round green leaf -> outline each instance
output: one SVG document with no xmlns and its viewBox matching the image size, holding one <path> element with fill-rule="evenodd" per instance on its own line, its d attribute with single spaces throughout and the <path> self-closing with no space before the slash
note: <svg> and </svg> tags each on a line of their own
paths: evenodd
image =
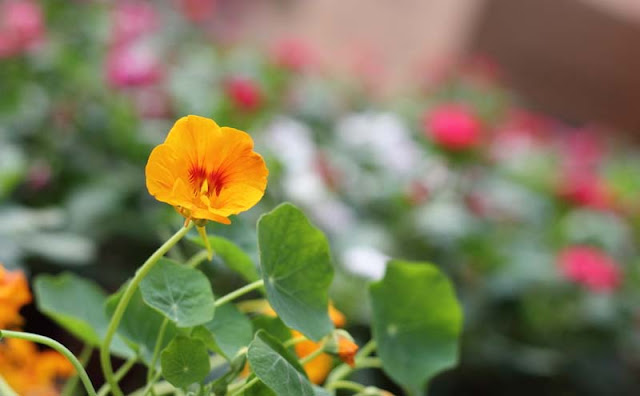
<svg viewBox="0 0 640 396">
<path fill-rule="evenodd" d="M 109 320 L 103 308 L 107 296 L 98 285 L 86 279 L 81 278 L 71 273 L 63 273 L 57 276 L 47 275 L 39 275 L 34 282 L 34 292 L 38 309 L 66 330 L 87 344 L 98 347 L 108 328 Z M 121 357 L 129 357 L 133 355 L 128 347 L 119 339 L 114 339 L 111 348 L 112 352 Z"/>
<path fill-rule="evenodd" d="M 232 304 L 225 304 L 217 308 L 215 316 L 213 320 L 205 324 L 204 327 L 211 332 L 214 341 L 217 348 L 228 360 L 233 359 L 240 349 L 246 346 L 251 342 L 253 335 L 253 329 L 251 321 Z"/>
<path fill-rule="evenodd" d="M 161 367 L 164 378 L 175 387 L 184 388 L 194 383 L 203 381 L 210 372 L 210 364 L 206 346 L 202 341 L 179 336 L 172 340 L 166 348 L 161 354 Z"/>
<path fill-rule="evenodd" d="M 214 299 L 210 283 L 205 275 L 199 270 L 182 265 L 167 259 L 161 259 L 140 283 L 140 289 L 143 300 L 150 306 L 160 312 L 179 327 L 192 327 L 212 321 L 214 313 Z"/>
<path fill-rule="evenodd" d="M 258 226 L 258 236 L 262 273 L 268 300 L 273 308 L 286 325 L 299 331 L 309 338 L 317 341 L 333 330 L 333 325 L 328 315 L 328 290 L 333 277 L 333 271 L 327 239 L 321 231 L 314 227 L 300 210 L 291 204 L 283 204 L 259 219 Z"/>
<path fill-rule="evenodd" d="M 311 384 L 306 376 L 302 367 L 294 356 L 288 351 L 284 347 L 281 343 L 262 330 L 259 330 L 254 339 L 249 346 L 247 356 L 252 370 L 259 379 L 279 396 L 313 396 L 314 392 Z"/>
<path fill-rule="evenodd" d="M 420 393 L 432 377 L 441 371 L 454 366 L 458 361 L 459 338 L 462 326 L 462 313 L 451 283 L 435 266 L 427 263 L 414 263 L 392 260 L 388 265 L 384 279 L 369 286 L 373 312 L 372 324 L 373 336 L 377 343 L 378 354 L 382 360 L 384 370 L 390 377 L 416 394 Z"/>
</svg>

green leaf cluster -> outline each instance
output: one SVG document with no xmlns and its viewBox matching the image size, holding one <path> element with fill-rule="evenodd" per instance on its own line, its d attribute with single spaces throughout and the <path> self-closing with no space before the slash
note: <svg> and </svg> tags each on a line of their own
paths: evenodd
<svg viewBox="0 0 640 396">
<path fill-rule="evenodd" d="M 189 265 L 164 258 L 160 259 L 144 278 L 128 304 L 111 347 L 112 355 L 136 360 L 147 366 L 151 389 L 164 384 L 199 394 L 308 396 L 333 394 L 330 382 L 325 389 L 312 384 L 292 346 L 292 328 L 320 345 L 333 338 L 334 327 L 328 315 L 329 289 L 334 273 L 328 241 L 322 232 L 312 225 L 301 210 L 290 204 L 283 204 L 260 218 L 257 227 L 260 266 L 256 267 L 251 258 L 229 240 L 218 237 L 209 237 L 209 242 L 219 260 L 250 283 L 246 290 L 261 289 L 275 315 L 238 308 L 232 301 L 237 296 L 233 292 L 225 296 L 214 293 L 211 281 L 196 264 Z M 391 260 L 384 278 L 370 286 L 373 340 L 377 345 L 377 358 L 357 354 L 355 363 L 379 359 L 383 370 L 411 394 L 418 394 L 438 372 L 456 365 L 462 316 L 453 288 L 447 278 L 434 265 Z M 96 283 L 68 273 L 56 276 L 42 275 L 35 281 L 35 291 L 39 309 L 62 327 L 90 346 L 100 347 L 111 317 L 127 285 L 109 297 Z M 333 371 L 348 374 L 343 364 Z M 331 374 L 328 382 L 337 377 L 347 375 Z M 247 367 L 251 371 L 247 378 L 243 373 Z M 194 240 L 203 247 L 203 241 Z"/>
</svg>

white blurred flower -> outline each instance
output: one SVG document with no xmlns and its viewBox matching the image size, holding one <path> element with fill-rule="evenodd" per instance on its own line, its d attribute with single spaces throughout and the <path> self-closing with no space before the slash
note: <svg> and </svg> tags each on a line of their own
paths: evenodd
<svg viewBox="0 0 640 396">
<path fill-rule="evenodd" d="M 420 157 L 421 153 L 411 138 L 409 130 L 403 122 L 396 114 L 386 112 L 382 113 L 367 112 L 348 115 L 337 124 L 337 134 L 344 144 L 354 149 L 361 150 L 370 155 L 383 167 L 398 175 L 409 175 L 413 173 Z"/>
<path fill-rule="evenodd" d="M 294 119 L 283 117 L 279 117 L 267 128 L 264 134 L 264 144 L 285 166 L 287 172 L 296 173 L 305 173 L 314 168 L 316 149 L 315 144 L 312 139 L 310 127 Z"/>
<path fill-rule="evenodd" d="M 389 257 L 378 250 L 374 248 L 366 246 L 355 246 L 345 250 L 341 256 L 342 263 L 343 263 L 347 270 L 355 274 L 372 280 L 378 280 L 383 278 Z"/>
<path fill-rule="evenodd" d="M 329 197 L 326 199 L 318 200 L 311 205 L 309 205 L 311 213 L 311 215 L 321 228 L 330 232 L 331 234 L 340 236 L 345 235 L 352 229 L 356 221 L 355 216 L 352 209 L 341 201 L 334 198 Z"/>
<path fill-rule="evenodd" d="M 285 173 L 282 183 L 286 195 L 291 199 L 302 204 L 311 205 L 317 202 L 322 202 L 328 198 L 329 193 L 320 175 L 313 170 L 305 169 Z"/>
</svg>

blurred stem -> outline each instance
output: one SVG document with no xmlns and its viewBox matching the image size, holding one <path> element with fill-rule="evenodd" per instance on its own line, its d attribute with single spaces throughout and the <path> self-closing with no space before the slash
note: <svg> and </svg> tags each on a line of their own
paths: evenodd
<svg viewBox="0 0 640 396">
<path fill-rule="evenodd" d="M 156 341 L 150 365 L 149 366 L 147 374 L 147 382 L 150 382 L 153 377 L 156 366 L 157 361 L 162 343 L 169 320 L 165 317 L 160 328 Z"/>
<path fill-rule="evenodd" d="M 237 389 L 228 393 L 228 396 L 233 396 L 240 395 L 245 391 L 254 385 L 260 380 L 258 379 L 260 378 L 256 377 L 251 380 L 247 382 Z"/>
<path fill-rule="evenodd" d="M 211 260 L 213 256 L 213 251 L 208 237 L 207 234 L 205 226 L 201 226 L 196 226 L 197 230 L 203 241 L 205 245 L 206 250 L 208 253 L 207 259 Z"/>
<path fill-rule="evenodd" d="M 186 266 L 193 268 L 195 268 L 199 265 L 206 259 L 207 259 L 209 254 L 206 250 L 202 250 L 195 254 L 186 262 Z"/>
<path fill-rule="evenodd" d="M 76 372 L 82 381 L 87 393 L 91 396 L 96 396 L 95 390 L 82 364 L 78 360 L 73 353 L 68 350 L 64 345 L 48 337 L 30 333 L 5 330 L 1 330 L 0 333 L 0 338 L 4 337 L 21 339 L 49 346 L 61 354 L 69 360 L 75 368 Z"/>
<path fill-rule="evenodd" d="M 307 340 L 307 338 L 303 336 L 299 336 L 299 337 L 292 338 L 284 342 L 283 345 L 286 348 L 296 345 Z"/>
<path fill-rule="evenodd" d="M 117 371 L 115 374 L 116 381 L 119 381 L 125 376 L 138 360 L 137 356 L 127 360 Z M 97 396 L 106 396 L 110 388 L 108 383 L 105 383 L 98 391 Z"/>
<path fill-rule="evenodd" d="M 304 366 L 306 364 L 313 360 L 317 357 L 321 355 L 324 351 L 325 342 L 323 341 L 317 349 L 310 353 L 310 354 L 299 360 L 299 363 Z"/>
<path fill-rule="evenodd" d="M 76 374 L 69 379 L 66 383 L 60 395 L 61 396 L 72 396 L 79 380 L 79 376 Z M 88 361 L 91 356 L 93 350 L 93 346 L 85 344 L 78 358 L 83 367 L 86 366 Z"/>
<path fill-rule="evenodd" d="M 9 385 L 0 374 L 0 395 L 7 396 L 19 396 Z"/>
<path fill-rule="evenodd" d="M 112 393 L 116 396 L 124 396 L 114 376 L 109 351 L 110 345 L 125 311 L 130 301 L 142 280 L 159 260 L 179 241 L 186 235 L 193 225 L 191 221 L 187 226 L 183 227 L 179 230 L 152 254 L 141 267 L 137 270 L 135 275 L 128 285 L 117 306 L 109 324 L 106 335 L 100 350 L 100 359 L 104 375 L 107 382 L 111 388 Z"/>
<path fill-rule="evenodd" d="M 355 392 L 361 392 L 365 391 L 366 387 L 363 385 L 355 382 L 343 380 L 333 382 L 330 386 L 325 387 L 328 391 L 332 391 L 338 389 L 344 389 L 351 390 Z"/>
<path fill-rule="evenodd" d="M 215 301 L 215 306 L 218 307 L 228 302 L 249 292 L 264 286 L 264 282 L 262 279 L 253 282 L 223 296 Z"/>
</svg>

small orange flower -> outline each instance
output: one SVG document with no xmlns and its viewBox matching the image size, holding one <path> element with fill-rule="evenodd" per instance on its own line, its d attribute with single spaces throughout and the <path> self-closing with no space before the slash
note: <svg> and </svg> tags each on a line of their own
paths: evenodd
<svg viewBox="0 0 640 396">
<path fill-rule="evenodd" d="M 0 329 L 22 324 L 22 319 L 18 312 L 22 306 L 31 302 L 31 295 L 29 290 L 27 281 L 24 275 L 21 271 L 6 271 L 0 263 Z"/>
<path fill-rule="evenodd" d="M 339 335 L 338 338 L 338 355 L 342 361 L 348 364 L 349 366 L 354 367 L 355 365 L 355 355 L 358 350 L 358 345 L 351 340 L 346 337 Z"/>
<path fill-rule="evenodd" d="M 189 115 L 178 120 L 171 129 L 164 143 L 154 148 L 149 158 L 146 168 L 146 183 L 150 194 L 160 201 L 173 205 L 186 219 L 201 220 L 210 220 L 230 225 L 229 216 L 248 210 L 262 198 L 267 182 L 268 171 L 262 157 L 253 150 L 253 141 L 247 133 L 233 128 L 218 126 L 213 120 L 199 116 Z"/>
</svg>

